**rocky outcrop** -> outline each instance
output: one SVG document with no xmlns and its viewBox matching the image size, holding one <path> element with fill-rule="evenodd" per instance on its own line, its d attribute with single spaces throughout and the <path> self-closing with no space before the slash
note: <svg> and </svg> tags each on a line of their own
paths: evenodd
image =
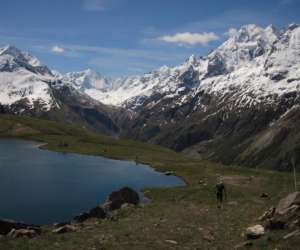
<svg viewBox="0 0 300 250">
<path fill-rule="evenodd" d="M 296 229 L 300 228 L 300 192 L 295 192 L 290 194 L 286 197 L 281 200 L 280 201 L 273 212 L 273 214 L 269 213 L 269 215 L 264 218 L 264 223 L 266 228 L 270 230 L 283 229 Z"/>
<path fill-rule="evenodd" d="M 107 199 L 103 206 L 106 211 L 112 211 L 121 208 L 123 204 L 127 203 L 130 204 L 137 205 L 140 201 L 138 193 L 132 189 L 128 187 L 124 187 L 118 191 L 112 192 Z"/>
<path fill-rule="evenodd" d="M 41 230 L 39 226 L 33 225 L 17 222 L 12 220 L 0 219 L 0 233 L 1 235 L 5 235 L 9 233 L 13 230 L 22 230 L 20 229 L 28 230 L 32 230 L 38 232 L 42 231 Z M 24 231 L 18 231 L 21 232 L 26 232 Z"/>
<path fill-rule="evenodd" d="M 300 205 L 300 192 L 296 192 L 289 194 L 289 195 L 281 200 L 280 201 L 277 206 L 275 210 L 275 215 L 283 215 L 287 214 L 292 207 L 299 207 Z"/>
<path fill-rule="evenodd" d="M 132 189 L 128 187 L 125 187 L 117 191 L 112 192 L 107 198 L 104 204 L 98 206 L 73 218 L 73 222 L 76 223 L 81 223 L 93 218 L 100 219 L 111 218 L 111 212 L 115 210 L 122 209 L 130 208 L 131 207 L 138 204 L 140 201 L 138 193 Z"/>
<path fill-rule="evenodd" d="M 282 238 L 282 240 L 287 240 L 293 237 L 300 236 L 300 192 L 295 192 L 288 195 L 284 198 L 280 200 L 276 207 L 271 207 L 269 210 L 265 211 L 263 215 L 259 217 L 260 224 L 253 226 L 247 228 L 245 234 L 244 234 L 248 240 L 258 239 L 259 238 L 266 234 L 267 236 L 271 231 L 282 230 L 286 230 L 287 232 Z"/>
<path fill-rule="evenodd" d="M 98 206 L 99 207 L 96 207 L 87 212 L 85 212 L 73 218 L 75 219 L 72 219 L 76 222 L 83 222 L 89 219 L 94 218 L 102 219 L 106 218 L 106 213 L 102 207 Z"/>
</svg>

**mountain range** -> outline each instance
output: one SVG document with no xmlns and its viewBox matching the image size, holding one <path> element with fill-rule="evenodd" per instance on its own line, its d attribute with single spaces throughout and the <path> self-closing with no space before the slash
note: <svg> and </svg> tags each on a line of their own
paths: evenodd
<svg viewBox="0 0 300 250">
<path fill-rule="evenodd" d="M 300 157 L 300 105 L 300 25 L 291 24 L 282 30 L 272 26 L 264 28 L 254 25 L 242 26 L 239 31 L 232 32 L 226 41 L 206 56 L 192 56 L 180 65 L 173 67 L 164 66 L 147 74 L 119 78 L 105 77 L 89 69 L 81 72 L 74 72 L 63 74 L 53 71 L 43 64 L 35 57 L 12 46 L 0 48 L 0 112 L 26 115 L 79 124 L 90 129 L 122 137 L 135 139 L 163 145 L 196 158 L 218 161 L 227 164 L 238 164 L 251 167 L 262 167 L 283 170 L 291 169 L 291 159 Z"/>
</svg>

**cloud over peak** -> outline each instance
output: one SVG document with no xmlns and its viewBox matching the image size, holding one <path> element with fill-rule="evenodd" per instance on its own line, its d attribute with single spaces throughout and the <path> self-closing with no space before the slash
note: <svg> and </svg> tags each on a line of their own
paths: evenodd
<svg viewBox="0 0 300 250">
<path fill-rule="evenodd" d="M 51 49 L 52 52 L 55 53 L 59 54 L 64 53 L 65 49 L 64 51 L 64 48 L 60 47 L 56 45 L 57 46 L 53 46 Z"/>
<path fill-rule="evenodd" d="M 177 33 L 173 35 L 167 35 L 159 37 L 158 39 L 165 42 L 179 44 L 191 45 L 195 45 L 199 44 L 204 46 L 208 44 L 209 42 L 214 41 L 219 39 L 219 38 L 215 33 L 211 32 L 197 33 L 184 32 L 182 33 Z"/>
</svg>

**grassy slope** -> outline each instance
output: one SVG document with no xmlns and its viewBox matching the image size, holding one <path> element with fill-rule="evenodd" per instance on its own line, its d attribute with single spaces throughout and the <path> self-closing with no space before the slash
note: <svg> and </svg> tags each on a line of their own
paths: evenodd
<svg viewBox="0 0 300 250">
<path fill-rule="evenodd" d="M 116 140 L 109 137 L 91 133 L 77 127 L 63 125 L 47 121 L 9 116 L 0 115 L 0 136 L 11 137 L 17 137 L 42 141 L 49 143 L 42 148 L 59 151 L 98 155 L 121 159 L 134 159 L 138 156 L 138 161 L 150 164 L 159 171 L 172 170 L 187 182 L 187 187 L 144 190 L 146 194 L 153 201 L 148 205 L 118 212 L 118 221 L 92 221 L 78 232 L 61 235 L 54 235 L 49 232 L 33 240 L 23 239 L 12 240 L 6 237 L 0 238 L 0 249 L 126 249 L 231 249 L 238 243 L 242 241 L 241 232 L 250 224 L 254 223 L 264 210 L 275 204 L 281 197 L 293 188 L 290 174 L 259 170 L 259 171 L 234 167 L 224 167 L 215 163 L 191 160 L 182 155 L 161 147 L 128 140 Z M 218 175 L 223 175 L 228 191 L 228 202 L 222 210 L 216 208 L 214 193 L 214 186 Z M 275 235 L 270 239 L 261 239 L 253 249 L 269 249 L 273 247 L 288 246 L 293 244 L 277 240 L 279 236 Z M 259 197 L 262 192 L 270 193 L 270 199 L 263 199 Z M 69 147 L 60 147 L 60 143 L 67 143 Z M 205 239 L 208 235 L 214 235 L 212 240 Z M 179 244 L 173 244 L 165 240 L 174 240 Z M 44 227 L 46 232 L 52 228 Z M 206 184 L 199 184 L 200 179 Z M 299 242 L 299 238 L 293 240 Z M 284 233 L 279 231 L 279 235 Z"/>
</svg>

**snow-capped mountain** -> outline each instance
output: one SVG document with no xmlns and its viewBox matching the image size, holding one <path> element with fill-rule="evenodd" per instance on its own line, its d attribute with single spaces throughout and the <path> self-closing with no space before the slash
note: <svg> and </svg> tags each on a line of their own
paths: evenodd
<svg viewBox="0 0 300 250">
<path fill-rule="evenodd" d="M 46 111 L 58 105 L 52 97 L 51 90 L 46 81 L 53 81 L 54 79 L 50 70 L 45 66 L 36 58 L 25 52 L 21 51 L 15 47 L 11 46 L 7 46 L 0 49 L 0 103 L 3 105 L 9 105 L 16 104 L 19 102 L 25 102 L 30 109 L 39 106 L 41 109 Z"/>
<path fill-rule="evenodd" d="M 20 50 L 13 46 L 7 46 L 0 49 L 0 112 L 36 116 L 60 121 L 75 122 L 87 127 L 103 132 L 115 133 L 118 129 L 111 119 L 108 111 L 105 106 L 80 91 L 74 83 L 64 82 L 58 73 L 53 73 L 35 57 L 26 52 Z"/>
<path fill-rule="evenodd" d="M 81 90 L 93 98 L 107 105 L 122 106 L 126 107 L 126 104 L 132 103 L 138 105 L 142 99 L 143 100 L 158 92 L 168 94 L 180 92 L 186 87 L 192 87 L 193 83 L 189 82 L 185 87 L 181 88 L 180 85 L 185 85 L 184 81 L 193 75 L 188 76 L 189 72 L 197 62 L 195 56 L 191 56 L 184 64 L 171 68 L 164 66 L 159 69 L 144 75 L 139 75 L 120 78 L 106 78 L 91 70 L 87 70 L 85 71 L 68 73 L 62 77 L 62 79 L 71 83 L 77 88 Z"/>
<path fill-rule="evenodd" d="M 191 57 L 181 65 L 171 68 L 165 67 L 145 75 L 126 78 L 117 88 L 106 92 L 106 102 L 117 104 L 135 111 L 135 115 L 125 122 L 125 136 L 161 144 L 197 157 L 217 160 L 226 163 L 239 163 L 250 166 L 264 166 L 285 169 L 290 166 L 289 160 L 294 151 L 300 157 L 299 113 L 300 107 L 300 25 L 291 24 L 287 28 L 279 30 L 272 26 L 264 28 L 253 25 L 243 26 L 239 31 L 231 32 L 229 39 L 205 57 Z M 112 100 L 119 100 L 118 104 Z"/>
<path fill-rule="evenodd" d="M 291 155 L 297 152 L 300 158 L 300 99 L 300 25 L 292 24 L 282 30 L 271 26 L 264 28 L 253 25 L 247 25 L 236 31 L 232 30 L 228 39 L 221 45 L 206 56 L 192 56 L 180 65 L 173 67 L 164 66 L 147 74 L 120 78 L 105 77 L 91 70 L 64 74 L 52 71 L 43 65 L 34 57 L 13 47 L 0 48 L 0 103 L 14 113 L 23 113 L 27 110 L 37 110 L 52 119 L 58 115 L 53 115 L 53 110 L 59 110 L 58 114 L 64 114 L 64 119 L 72 122 L 79 121 L 89 128 L 118 132 L 123 136 L 161 144 L 196 157 L 215 160 L 230 164 L 235 163 L 251 166 L 265 166 L 284 169 L 288 168 Z"/>
<path fill-rule="evenodd" d="M 98 73 L 90 69 L 87 69 L 87 70 L 79 72 L 74 72 L 68 73 L 64 75 L 61 75 L 61 79 L 66 82 L 71 82 L 76 89 L 83 90 L 83 91 L 89 89 L 96 89 L 103 92 L 106 92 L 112 89 L 112 79 L 103 77 Z"/>
<path fill-rule="evenodd" d="M 178 98 L 176 105 L 180 105 L 189 100 L 188 96 L 194 96 L 201 92 L 224 96 L 235 91 L 230 100 L 241 105 L 254 105 L 269 99 L 271 94 L 274 98 L 290 92 L 299 90 L 300 67 L 299 58 L 300 29 L 298 25 L 292 24 L 285 29 L 279 30 L 272 26 L 262 28 L 255 25 L 244 26 L 238 31 L 232 33 L 228 40 L 205 57 L 192 56 L 181 65 L 171 68 L 166 66 L 147 74 L 115 79 L 102 77 L 91 71 L 67 74 L 65 78 L 93 98 L 106 104 L 136 109 L 152 96 L 159 95 L 161 100 L 168 98 Z M 156 99 L 155 105 L 159 104 Z"/>
</svg>

